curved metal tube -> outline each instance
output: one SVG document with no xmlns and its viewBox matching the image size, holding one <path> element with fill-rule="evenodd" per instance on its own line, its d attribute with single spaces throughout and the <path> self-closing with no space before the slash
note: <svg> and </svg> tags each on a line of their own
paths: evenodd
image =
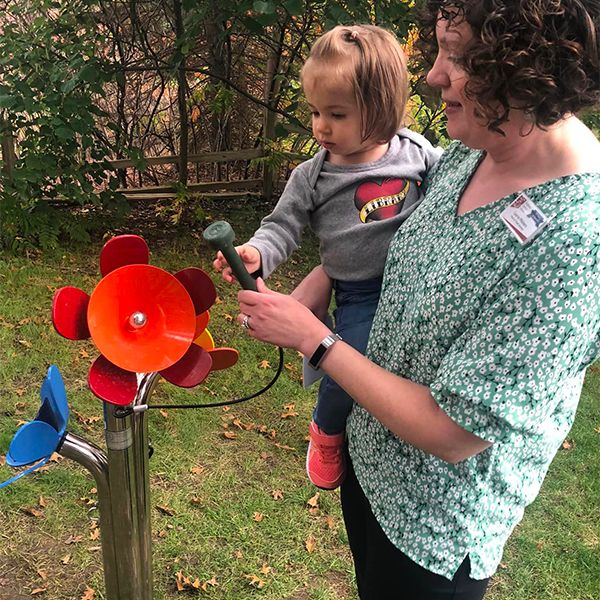
<svg viewBox="0 0 600 600">
<path fill-rule="evenodd" d="M 67 433 L 58 451 L 63 456 L 71 459 L 82 465 L 93 475 L 98 492 L 99 516 L 100 520 L 101 542 L 103 554 L 104 574 L 107 598 L 120 598 L 118 584 L 115 542 L 111 506 L 111 498 L 108 474 L 108 462 L 106 454 L 98 447 L 75 434 Z"/>
</svg>

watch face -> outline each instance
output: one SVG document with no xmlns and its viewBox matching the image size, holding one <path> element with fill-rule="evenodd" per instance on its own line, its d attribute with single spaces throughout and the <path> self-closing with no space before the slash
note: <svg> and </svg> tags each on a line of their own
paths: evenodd
<svg viewBox="0 0 600 600">
<path fill-rule="evenodd" d="M 319 369 L 319 365 L 328 349 L 337 341 L 343 339 L 337 334 L 331 334 L 324 338 L 310 358 L 309 361 L 310 366 L 315 369 Z"/>
</svg>

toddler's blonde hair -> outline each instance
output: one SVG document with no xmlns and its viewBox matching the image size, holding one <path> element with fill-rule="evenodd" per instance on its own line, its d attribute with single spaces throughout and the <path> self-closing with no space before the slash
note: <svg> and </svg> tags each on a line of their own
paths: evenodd
<svg viewBox="0 0 600 600">
<path fill-rule="evenodd" d="M 380 142 L 388 142 L 402 126 L 408 100 L 408 75 L 405 55 L 397 38 L 390 32 L 380 27 L 371 25 L 354 25 L 350 26 L 337 26 L 320 37 L 313 46 L 309 56 L 301 71 L 301 78 L 303 85 L 309 73 L 318 86 L 318 68 L 325 68 L 326 77 L 331 75 L 329 68 L 333 68 L 336 75 L 350 84 L 361 114 L 362 124 L 361 128 L 363 140 L 374 139 Z"/>
</svg>

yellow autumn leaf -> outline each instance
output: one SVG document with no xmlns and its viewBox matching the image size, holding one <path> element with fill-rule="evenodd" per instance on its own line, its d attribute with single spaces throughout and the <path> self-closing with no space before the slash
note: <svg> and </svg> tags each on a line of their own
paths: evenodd
<svg viewBox="0 0 600 600">
<path fill-rule="evenodd" d="M 268 360 L 263 360 L 259 363 L 258 367 L 261 369 L 267 369 L 271 366 Z"/>
</svg>

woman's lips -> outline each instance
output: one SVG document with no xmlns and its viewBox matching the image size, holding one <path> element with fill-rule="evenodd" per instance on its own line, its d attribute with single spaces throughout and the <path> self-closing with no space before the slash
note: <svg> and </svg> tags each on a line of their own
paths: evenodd
<svg viewBox="0 0 600 600">
<path fill-rule="evenodd" d="M 459 111 L 462 107 L 461 103 L 445 100 L 445 110 L 446 114 L 451 114 Z"/>
</svg>

